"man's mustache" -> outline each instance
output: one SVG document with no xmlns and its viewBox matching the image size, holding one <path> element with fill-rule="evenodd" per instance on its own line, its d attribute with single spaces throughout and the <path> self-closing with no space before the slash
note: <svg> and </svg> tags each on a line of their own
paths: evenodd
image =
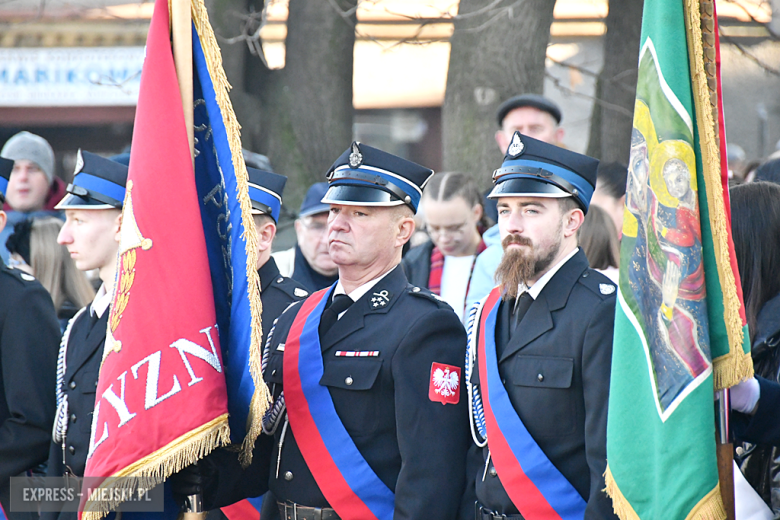
<svg viewBox="0 0 780 520">
<path fill-rule="evenodd" d="M 529 238 L 516 234 L 510 234 L 505 237 L 502 241 L 502 245 L 505 250 L 510 244 L 526 245 L 525 246 L 532 247 L 532 242 Z"/>
</svg>

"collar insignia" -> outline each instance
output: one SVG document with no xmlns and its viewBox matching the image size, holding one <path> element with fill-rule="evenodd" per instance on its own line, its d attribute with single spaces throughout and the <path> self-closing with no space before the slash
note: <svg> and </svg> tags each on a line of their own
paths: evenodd
<svg viewBox="0 0 780 520">
<path fill-rule="evenodd" d="M 393 295 L 386 290 L 383 290 L 377 293 L 373 293 L 370 302 L 371 308 L 374 309 L 384 308 L 390 301 Z"/>
<path fill-rule="evenodd" d="M 522 141 L 520 137 L 519 133 L 516 132 L 513 136 L 512 140 L 508 149 L 507 154 L 513 159 L 517 157 L 523 153 L 525 149 L 525 145 Z"/>
<path fill-rule="evenodd" d="M 599 284 L 599 289 L 602 294 L 607 295 L 614 293 L 616 289 L 614 285 L 601 283 L 603 284 Z"/>
<path fill-rule="evenodd" d="M 294 294 L 296 297 L 300 297 L 302 298 L 308 296 L 308 292 L 305 290 L 301 288 L 298 287 L 294 289 Z"/>
<path fill-rule="evenodd" d="M 357 168 L 362 165 L 363 161 L 363 157 L 359 149 L 358 142 L 352 142 L 352 151 L 349 156 L 349 166 L 352 168 Z"/>
</svg>

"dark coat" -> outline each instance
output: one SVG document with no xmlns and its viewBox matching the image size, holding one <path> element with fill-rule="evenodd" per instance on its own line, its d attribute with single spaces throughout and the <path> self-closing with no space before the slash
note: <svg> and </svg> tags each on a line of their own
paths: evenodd
<svg viewBox="0 0 780 520">
<path fill-rule="evenodd" d="M 51 441 L 51 430 L 55 412 L 55 387 L 57 352 L 60 336 L 56 313 L 49 294 L 38 281 L 31 276 L 18 270 L 8 268 L 0 259 L 0 486 L 7 487 L 9 477 L 18 475 L 46 461 Z"/>
<path fill-rule="evenodd" d="M 532 304 L 508 342 L 501 346 L 502 329 L 508 328 L 506 308 L 514 302 L 502 303 L 498 313 L 496 337 L 500 354 L 499 371 L 514 408 L 536 442 L 554 465 L 587 502 L 585 519 L 615 518 L 610 500 L 603 490 L 605 486 L 603 474 L 606 467 L 606 427 L 616 291 L 615 286 L 608 278 L 589 268 L 585 254 L 580 250 L 552 277 Z M 469 476 L 476 479 L 476 497 L 482 505 L 501 514 L 517 514 L 518 510 L 511 501 L 490 463 L 484 482 L 482 478 L 488 450 L 473 446 L 469 456 L 478 459 L 469 463 L 469 468 L 478 467 L 478 474 Z M 471 382 L 479 386 L 479 371 L 473 370 Z"/>
<path fill-rule="evenodd" d="M 411 249 L 404 257 L 401 264 L 409 281 L 412 285 L 424 288 L 428 288 L 430 273 L 432 251 L 434 247 L 433 242 L 430 240 Z"/>
<path fill-rule="evenodd" d="M 101 318 L 92 324 L 91 311 L 92 303 L 75 318 L 67 342 L 66 368 L 63 387 L 68 400 L 68 426 L 64 446 L 52 443 L 49 461 L 48 476 L 62 476 L 68 471 L 77 476 L 83 476 L 88 452 L 98 377 L 110 309 L 106 309 Z M 63 466 L 63 455 L 66 461 Z"/>
<path fill-rule="evenodd" d="M 308 290 L 300 283 L 292 279 L 281 276 L 278 268 L 274 259 L 270 258 L 258 271 L 261 287 L 262 315 L 263 345 L 264 346 L 274 322 L 291 303 L 302 300 L 309 295 Z"/>
<path fill-rule="evenodd" d="M 777 432 L 778 428 L 771 423 L 776 422 L 778 402 L 772 402 L 776 392 L 773 383 L 780 383 L 780 295 L 777 295 L 763 306 L 757 317 L 755 335 L 751 349 L 755 373 L 759 378 L 760 391 L 759 408 L 753 417 L 735 412 L 733 422 L 738 439 L 753 442 L 743 442 L 736 450 L 735 458 L 746 479 L 776 515 L 780 514 L 780 446 L 780 437 L 767 438 L 767 432 Z M 764 413 L 769 409 L 769 414 Z"/>
<path fill-rule="evenodd" d="M 402 269 L 396 268 L 351 306 L 339 321 L 321 338 L 324 369 L 323 384 L 328 386 L 336 411 L 359 451 L 377 475 L 395 494 L 395 518 L 454 518 L 463 492 L 466 453 L 469 434 L 465 392 L 462 382 L 460 400 L 456 405 L 433 402 L 428 397 L 433 362 L 463 367 L 465 351 L 465 331 L 451 308 L 426 291 L 409 285 Z M 277 499 L 314 507 L 328 507 L 328 503 L 317 485 L 300 452 L 291 428 L 287 428 L 282 450 L 278 478 L 276 472 L 277 454 L 282 426 L 276 429 L 269 487 Z M 286 342 L 290 327 L 302 305 L 296 304 L 281 316 L 269 341 L 270 352 L 265 378 L 276 399 L 283 388 L 283 351 L 276 348 Z M 379 350 L 379 357 L 348 358 L 334 356 L 336 350 Z M 372 297 L 385 291 L 389 300 L 385 306 L 372 306 Z"/>
</svg>

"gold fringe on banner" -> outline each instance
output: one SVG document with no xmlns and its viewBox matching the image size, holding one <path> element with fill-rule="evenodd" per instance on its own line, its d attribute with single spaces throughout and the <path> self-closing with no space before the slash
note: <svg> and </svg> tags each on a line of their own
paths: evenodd
<svg viewBox="0 0 780 520">
<path fill-rule="evenodd" d="M 684 520 L 725 520 L 726 514 L 720 492 L 720 488 L 717 484 L 716 487 L 704 496 L 688 514 Z M 628 500 L 624 497 L 612 475 L 608 464 L 604 474 L 606 485 L 604 490 L 612 500 L 613 504 L 613 510 L 618 517 L 622 520 L 640 520 L 640 518 L 634 510 Z"/>
<path fill-rule="evenodd" d="M 728 225 L 722 188 L 720 152 L 717 133 L 717 122 L 713 116 L 710 93 L 705 70 L 700 13 L 698 0 L 684 0 L 687 39 L 697 126 L 700 134 L 700 144 L 703 169 L 702 174 L 705 181 L 710 221 L 719 280 L 724 300 L 724 319 L 729 341 L 729 353 L 714 359 L 714 384 L 716 390 L 730 387 L 753 376 L 752 360 L 749 353 L 745 354 L 743 348 L 744 339 L 742 321 L 739 311 L 741 304 L 737 293 L 736 280 L 730 261 Z"/>
<path fill-rule="evenodd" d="M 230 444 L 230 435 L 228 421 L 228 414 L 223 414 L 200 427 L 187 433 L 160 449 L 118 472 L 113 476 L 105 479 L 97 488 L 88 491 L 97 493 L 98 498 L 102 489 L 111 489 L 113 495 L 124 496 L 114 490 L 126 491 L 125 496 L 129 493 L 136 494 L 139 488 L 150 489 L 165 481 L 168 477 L 199 460 L 218 447 Z M 89 500 L 85 503 L 82 520 L 99 520 L 118 507 L 121 501 L 93 501 Z"/>
<path fill-rule="evenodd" d="M 204 54 L 226 130 L 236 177 L 244 231 L 242 237 L 246 242 L 247 256 L 246 272 L 248 281 L 248 297 L 250 302 L 252 329 L 250 349 L 250 372 L 254 380 L 255 390 L 251 403 L 247 421 L 247 432 L 243 442 L 239 458 L 244 468 L 251 463 L 254 444 L 262 429 L 262 417 L 270 405 L 271 397 L 263 379 L 261 367 L 262 353 L 262 304 L 260 296 L 260 280 L 256 269 L 257 255 L 257 240 L 248 192 L 248 177 L 245 163 L 243 159 L 239 125 L 228 94 L 231 87 L 223 70 L 221 52 L 210 24 L 207 11 L 203 0 L 192 0 L 192 16 Z"/>
</svg>

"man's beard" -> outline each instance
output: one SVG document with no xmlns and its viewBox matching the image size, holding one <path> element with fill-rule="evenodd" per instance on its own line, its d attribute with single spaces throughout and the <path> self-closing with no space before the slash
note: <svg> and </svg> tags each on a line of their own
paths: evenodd
<svg viewBox="0 0 780 520">
<path fill-rule="evenodd" d="M 519 284 L 527 284 L 528 280 L 549 268 L 552 262 L 559 253 L 561 246 L 561 235 L 559 226 L 556 242 L 545 251 L 541 251 L 526 237 L 514 234 L 506 236 L 501 242 L 504 249 L 504 254 L 495 274 L 495 279 L 500 287 L 505 299 L 513 299 L 517 297 Z M 524 249 L 514 248 L 508 249 L 509 244 L 518 244 L 530 247 L 530 252 Z"/>
</svg>

